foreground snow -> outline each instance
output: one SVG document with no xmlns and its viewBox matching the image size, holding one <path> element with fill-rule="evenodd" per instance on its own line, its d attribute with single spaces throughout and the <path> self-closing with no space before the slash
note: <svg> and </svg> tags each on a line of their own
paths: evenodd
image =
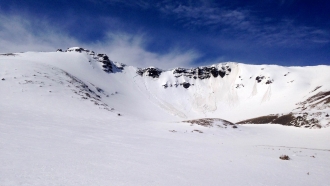
<svg viewBox="0 0 330 186">
<path fill-rule="evenodd" d="M 66 116 L 28 113 L 28 112 L 13 111 L 1 117 L 0 128 L 1 141 L 0 164 L 0 179 L 1 185 L 329 185 L 330 159 L 329 128 L 320 130 L 303 129 L 276 125 L 248 125 L 240 126 L 236 129 L 207 128 L 200 126 L 191 126 L 186 123 L 175 123 L 142 121 L 104 117 L 100 118 L 87 114 L 86 118 Z M 285 161 L 278 158 L 283 154 L 288 155 L 292 160 Z M 204 133 L 193 132 L 196 128 Z"/>
</svg>

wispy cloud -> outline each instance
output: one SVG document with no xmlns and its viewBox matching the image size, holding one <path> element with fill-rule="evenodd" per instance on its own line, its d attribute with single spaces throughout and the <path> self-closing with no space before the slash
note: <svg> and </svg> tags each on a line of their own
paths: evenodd
<svg viewBox="0 0 330 186">
<path fill-rule="evenodd" d="M 217 35 L 227 36 L 245 41 L 252 41 L 261 45 L 270 46 L 293 47 L 300 46 L 304 44 L 322 44 L 330 42 L 330 35 L 329 31 L 309 26 L 298 24 L 294 20 L 284 19 L 272 21 L 272 18 L 259 17 L 247 8 L 237 8 L 233 9 L 226 7 L 222 7 L 216 6 L 208 1 L 208 3 L 191 4 L 185 4 L 169 2 L 158 4 L 158 7 L 161 12 L 167 15 L 176 17 L 177 21 L 187 28 L 192 29 L 208 29 L 213 31 L 215 30 L 220 33 Z M 280 5 L 291 3 L 294 1 L 290 0 L 288 1 L 281 1 Z"/>
<path fill-rule="evenodd" d="M 129 34 L 125 32 L 107 32 L 102 42 L 97 41 L 93 42 L 88 42 L 80 41 L 75 37 L 70 35 L 63 30 L 52 25 L 46 20 L 30 21 L 36 19 L 30 19 L 25 16 L 24 17 L 16 15 L 0 15 L 0 53 L 11 52 L 42 51 L 54 51 L 58 48 L 64 48 L 75 46 L 81 46 L 95 51 L 101 53 L 105 53 L 109 55 L 110 59 L 123 63 L 139 67 L 155 66 L 166 69 L 181 66 L 187 67 L 192 65 L 194 61 L 201 56 L 195 51 L 189 50 L 174 49 L 166 53 L 159 53 L 151 52 L 147 50 L 148 39 L 142 34 Z"/>
<path fill-rule="evenodd" d="M 178 4 L 180 5 L 167 5 L 160 7 L 160 11 L 166 14 L 172 14 L 176 15 L 179 20 L 184 22 L 188 25 L 199 26 L 214 26 L 221 27 L 230 25 L 238 28 L 245 27 L 246 24 L 248 24 L 246 19 L 249 15 L 249 12 L 245 10 L 231 10 L 220 8 L 215 7 L 203 6 L 194 7 Z"/>
<path fill-rule="evenodd" d="M 274 25 L 266 25 L 268 24 L 261 25 L 257 25 L 248 31 L 255 33 L 254 37 L 255 37 L 259 44 L 270 46 L 277 45 L 289 47 L 309 47 L 303 45 L 314 44 L 324 44 L 330 42 L 330 33 L 325 30 L 313 27 L 302 25 L 298 25 L 292 20 L 282 20 Z"/>
<path fill-rule="evenodd" d="M 107 53 L 112 60 L 135 66 L 140 67 L 144 67 L 155 66 L 160 68 L 167 69 L 177 67 L 188 67 L 192 66 L 194 61 L 198 59 L 201 55 L 197 52 L 192 50 L 182 50 L 178 48 L 172 50 L 164 54 L 155 53 L 147 50 L 146 49 L 148 41 L 143 34 L 132 35 L 125 33 L 113 33 L 109 32 L 107 35 L 106 43 L 93 44 L 93 48 L 97 48 L 99 51 L 103 51 Z"/>
<path fill-rule="evenodd" d="M 142 0 L 87 0 L 94 3 L 103 4 L 109 4 L 111 5 L 120 4 L 131 7 L 137 7 L 146 9 L 152 7 L 153 5 L 150 1 Z"/>
<path fill-rule="evenodd" d="M 43 20 L 34 21 L 30 21 L 27 16 L 22 17 L 17 15 L 0 15 L 0 52 L 10 52 L 33 51 L 52 51 L 56 48 L 61 47 L 67 45 L 77 45 L 78 41 L 64 33 L 60 30 L 55 27 L 50 25 L 47 21 Z"/>
<path fill-rule="evenodd" d="M 272 51 L 285 51 L 289 49 L 304 51 L 312 51 L 313 57 L 318 56 L 314 51 L 320 48 L 325 51 L 330 42 L 330 31 L 324 27 L 320 28 L 309 26 L 295 20 L 276 17 L 262 17 L 247 7 L 236 6 L 235 8 L 217 5 L 211 0 L 201 0 L 180 2 L 169 0 L 160 1 L 130 0 L 84 0 L 102 4 L 103 10 L 118 8 L 129 10 L 133 8 L 135 12 L 145 18 L 147 15 L 154 16 L 152 21 L 137 20 L 127 21 L 129 19 L 120 13 L 113 14 L 89 12 L 88 16 L 71 16 L 71 11 L 63 12 L 67 15 L 59 19 L 48 17 L 54 21 L 47 20 L 48 14 L 41 18 L 30 12 L 18 11 L 8 14 L 0 13 L 0 52 L 49 51 L 55 51 L 58 47 L 63 49 L 73 46 L 79 46 L 108 54 L 112 60 L 139 67 L 155 66 L 165 69 L 181 66 L 188 67 L 202 64 L 205 65 L 230 60 L 243 61 L 250 57 L 253 61 L 261 58 L 256 52 L 264 53 L 262 60 L 267 60 L 273 57 Z M 284 5 L 294 0 L 285 0 Z M 157 46 L 151 50 L 153 43 Z M 159 19 L 159 24 L 154 21 Z M 102 7 L 96 4 L 95 7 Z M 81 14 L 86 12 L 77 12 Z"/>
<path fill-rule="evenodd" d="M 166 0 L 159 1 L 141 0 L 89 0 L 98 3 L 114 4 L 138 8 L 156 10 L 161 14 L 175 19 L 175 25 L 179 25 L 187 29 L 194 30 L 207 30 L 211 33 L 216 32 L 219 38 L 232 38 L 235 40 L 240 40 L 243 42 L 252 42 L 262 46 L 271 47 L 302 47 L 310 45 L 320 45 L 330 43 L 330 35 L 329 30 L 323 30 L 319 28 L 298 23 L 292 19 L 283 18 L 261 17 L 259 13 L 251 9 L 251 7 L 238 6 L 232 7 L 225 5 L 229 3 L 224 3 L 221 7 L 218 2 L 211 0 L 197 0 L 193 1 L 187 0 L 180 1 Z M 291 6 L 296 0 L 282 0 L 273 4 L 278 7 Z"/>
</svg>

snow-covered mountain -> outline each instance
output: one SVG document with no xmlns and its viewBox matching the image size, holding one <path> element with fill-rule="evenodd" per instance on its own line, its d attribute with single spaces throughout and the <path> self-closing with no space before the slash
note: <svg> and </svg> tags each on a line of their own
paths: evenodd
<svg viewBox="0 0 330 186">
<path fill-rule="evenodd" d="M 0 185 L 144 185 L 268 185 L 329 185 L 330 159 L 329 126 L 329 66 L 299 67 L 284 67 L 272 65 L 250 65 L 230 62 L 189 69 L 177 68 L 169 70 L 162 70 L 152 67 L 142 69 L 111 61 L 111 57 L 78 47 L 73 47 L 65 51 L 45 52 L 7 53 L 0 56 Z M 291 159 L 287 161 L 279 159 L 282 155 L 286 155 Z M 257 125 L 248 123 L 274 123 L 274 125 Z M 276 124 L 301 126 L 303 127 L 286 127 Z M 320 130 L 309 130 L 320 127 L 325 127 Z"/>
<path fill-rule="evenodd" d="M 190 69 L 176 68 L 169 70 L 162 70 L 154 67 L 144 68 L 138 68 L 111 61 L 107 54 L 98 54 L 93 51 L 77 47 L 72 47 L 64 51 L 60 49 L 56 52 L 35 52 L 4 54 L 0 55 L 2 74 L 1 88 L 7 92 L 5 96 L 9 103 L 21 98 L 20 94 L 24 94 L 24 99 L 20 103 L 26 102 L 26 98 L 33 100 L 41 99 L 46 102 L 48 98 L 67 100 L 76 104 L 79 108 L 84 105 L 127 117 L 140 118 L 159 121 L 178 121 L 202 118 L 220 118 L 236 123 L 276 123 L 286 125 L 292 125 L 300 127 L 315 128 L 326 127 L 330 125 L 330 70 L 330 66 L 287 67 L 272 65 L 253 65 L 231 62 L 215 64 L 210 66 L 199 67 Z"/>
</svg>

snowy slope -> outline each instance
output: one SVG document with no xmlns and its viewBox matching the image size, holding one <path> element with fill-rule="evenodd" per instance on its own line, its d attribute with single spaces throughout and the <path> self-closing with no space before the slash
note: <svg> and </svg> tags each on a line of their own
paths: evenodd
<svg viewBox="0 0 330 186">
<path fill-rule="evenodd" d="M 77 93 L 76 86 L 66 82 L 72 77 L 84 85 L 86 89 L 79 94 L 83 99 L 91 101 L 96 98 L 101 104 L 105 104 L 113 113 L 121 113 L 128 116 L 161 121 L 176 121 L 209 117 L 214 118 L 221 118 L 233 122 L 237 122 L 248 119 L 273 114 L 280 116 L 292 113 L 291 123 L 304 115 L 304 122 L 292 124 L 296 126 L 315 127 L 327 127 L 330 122 L 328 115 L 330 106 L 329 102 L 330 80 L 330 66 L 296 67 L 284 67 L 273 65 L 248 65 L 234 62 L 222 63 L 208 67 L 200 67 L 193 69 L 187 69 L 177 68 L 172 70 L 164 71 L 153 67 L 144 69 L 140 69 L 113 62 L 104 54 L 96 54 L 95 52 L 77 47 L 73 47 L 64 52 L 42 53 L 21 53 L 13 55 L 1 55 L 3 73 L 0 77 L 6 79 L 3 84 L 22 83 L 26 81 L 35 81 L 36 86 L 48 78 L 41 72 L 51 70 L 53 74 L 50 74 L 48 80 L 60 82 L 64 78 L 64 83 L 60 84 L 58 92 L 62 89 Z M 326 95 L 313 100 L 314 104 L 306 100 L 318 94 Z M 27 76 L 16 79 L 7 75 L 16 73 L 20 76 Z M 35 71 L 33 64 L 37 64 L 40 72 Z M 13 71 L 17 64 L 22 71 Z M 31 67 L 29 72 L 24 65 Z M 92 96 L 91 100 L 89 96 L 86 97 L 86 92 Z M 68 93 L 64 94 L 68 97 L 73 97 Z M 88 91 L 92 90 L 91 95 Z"/>
<path fill-rule="evenodd" d="M 222 69 L 224 67 L 232 69 L 224 77 L 209 75 L 210 77 L 204 78 L 206 74 L 202 74 L 203 79 L 200 79 L 198 75 L 188 76 L 183 73 L 176 75 L 174 70 L 162 72 L 158 77 L 151 77 L 146 73 L 143 74 L 143 81 L 145 85 L 145 91 L 154 96 L 154 100 L 165 107 L 169 105 L 169 111 L 173 107 L 177 109 L 178 115 L 183 118 L 214 117 L 218 117 L 235 122 L 254 117 L 272 114 L 281 114 L 295 111 L 311 113 L 318 112 L 320 115 L 313 117 L 319 120 L 318 126 L 328 126 L 330 121 L 325 118 L 329 111 L 329 106 L 327 101 L 322 108 L 318 108 L 300 111 L 297 104 L 318 93 L 323 92 L 328 92 L 330 89 L 329 79 L 330 81 L 329 66 L 301 67 L 283 67 L 272 65 L 249 65 L 231 62 L 222 64 L 214 65 L 208 68 Z M 317 91 L 313 91 L 318 87 Z"/>
<path fill-rule="evenodd" d="M 38 111 L 43 108 L 36 107 L 30 108 L 31 104 L 36 100 L 41 104 L 45 104 L 49 103 L 49 105 L 44 105 L 45 110 L 48 110 L 54 102 L 61 103 L 69 103 L 62 109 L 60 114 L 67 112 L 75 112 L 76 109 L 83 109 L 81 104 L 88 106 L 86 109 L 97 109 L 101 112 L 107 112 L 108 114 L 117 115 L 121 110 L 121 114 L 134 113 L 127 116 L 134 117 L 138 116 L 142 118 L 146 115 L 150 119 L 157 117 L 157 112 L 151 115 L 137 108 L 140 107 L 145 108 L 153 106 L 153 103 L 140 100 L 143 96 L 130 87 L 134 83 L 127 80 L 131 77 L 124 75 L 127 73 L 109 74 L 104 72 L 101 63 L 93 61 L 90 55 L 73 52 L 74 53 L 26 53 L 15 56 L 7 56 L 1 59 L 2 71 L 1 77 L 2 81 L 2 90 L 7 104 L 18 104 L 15 108 L 24 103 L 26 98 L 31 99 L 31 103 L 28 103 L 28 108 Z M 171 115 L 165 113 L 159 108 L 158 113 L 162 113 L 161 116 L 171 117 Z M 18 99 L 25 99 L 20 101 L 14 101 Z M 132 103 L 130 106 L 124 103 Z M 128 86 L 122 86 L 124 83 Z M 49 97 L 54 100 L 48 99 Z"/>
<path fill-rule="evenodd" d="M 155 68 L 140 69 L 111 61 L 105 54 L 99 54 L 75 46 L 64 52 L 32 52 L 0 55 L 0 185 L 329 185 L 330 159 L 329 128 L 314 130 L 276 125 L 237 125 L 231 122 L 272 114 L 286 114 L 291 112 L 297 116 L 306 112 L 305 119 L 316 118 L 320 121 L 318 125 L 327 126 L 329 122 L 328 117 L 329 83 L 329 66 L 303 67 L 286 67 L 263 65 L 248 65 L 237 63 L 221 63 L 195 73 L 196 69 L 175 69 L 164 71 Z M 285 161 L 278 159 L 283 154 L 290 156 L 291 160 Z M 309 123 L 302 126 L 312 127 Z M 271 123 L 275 120 L 268 121 L 263 123 Z"/>
</svg>

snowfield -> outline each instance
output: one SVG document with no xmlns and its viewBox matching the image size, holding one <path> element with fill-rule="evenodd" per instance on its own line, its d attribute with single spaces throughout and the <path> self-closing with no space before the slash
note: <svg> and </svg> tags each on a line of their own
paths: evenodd
<svg viewBox="0 0 330 186">
<path fill-rule="evenodd" d="M 0 55 L 0 185 L 254 185 L 330 185 L 330 140 L 329 113 L 330 66 L 300 67 L 283 67 L 272 65 L 249 65 L 237 63 L 222 63 L 206 69 L 175 70 L 140 69 L 122 64 L 113 62 L 103 55 L 99 55 L 76 47 L 64 52 L 32 52 Z M 280 117 L 289 113 L 292 117 L 291 126 L 285 126 L 277 124 L 239 124 L 231 123 L 272 114 Z M 288 155 L 291 160 L 280 160 L 280 155 Z"/>
</svg>

